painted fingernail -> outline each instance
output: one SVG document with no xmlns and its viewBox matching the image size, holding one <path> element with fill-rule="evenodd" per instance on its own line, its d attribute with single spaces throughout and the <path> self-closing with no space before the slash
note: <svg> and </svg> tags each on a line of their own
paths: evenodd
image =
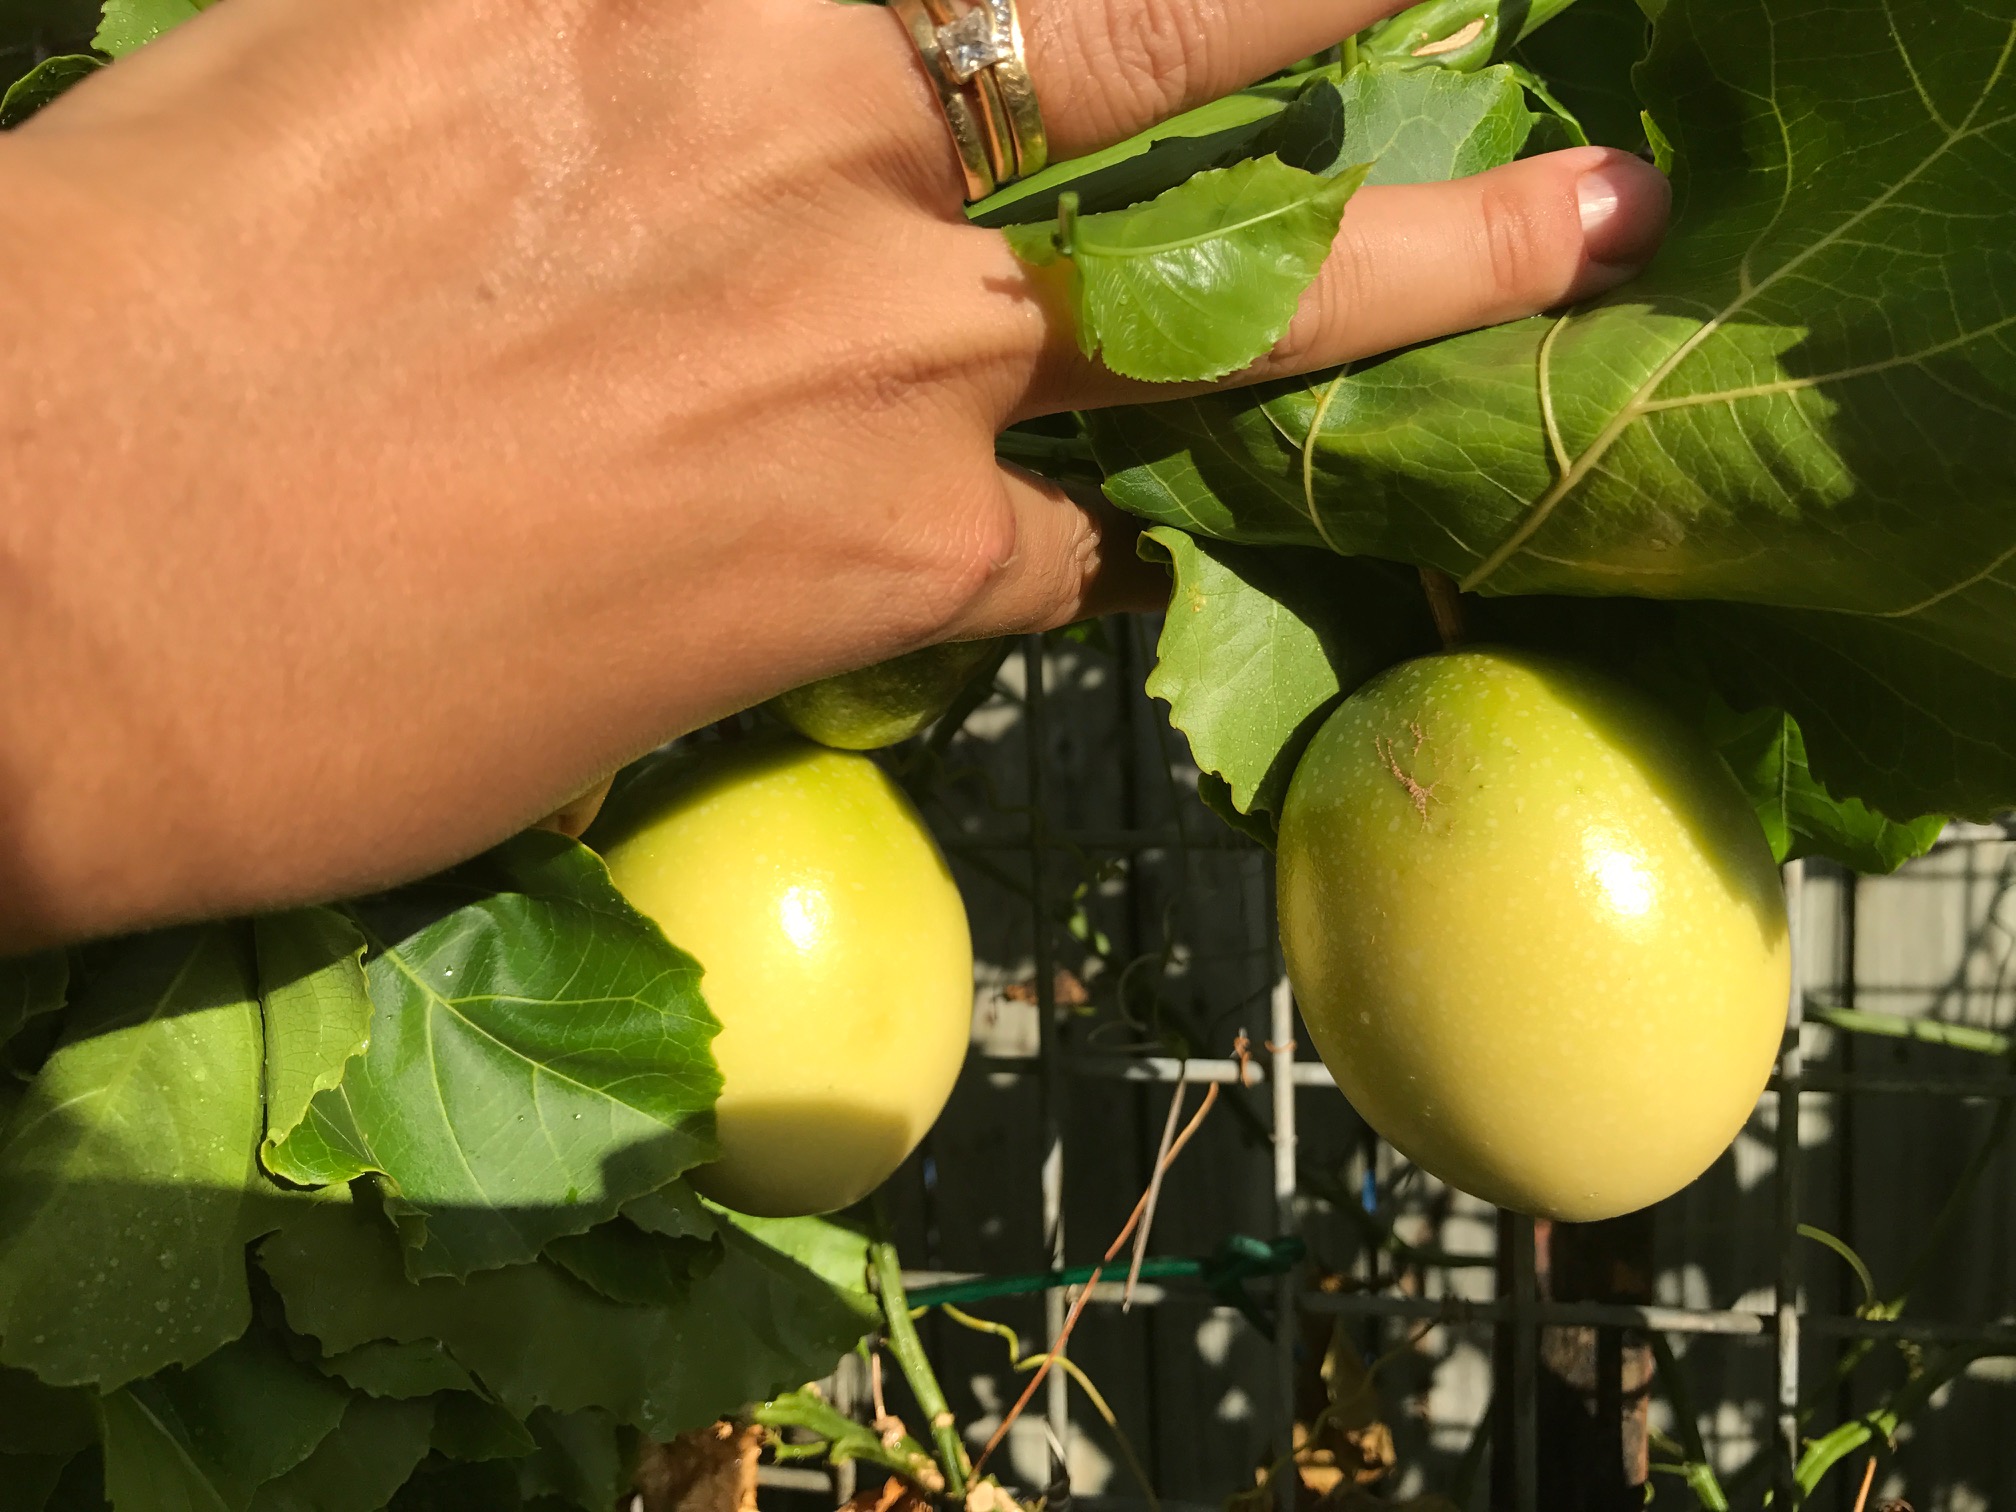
<svg viewBox="0 0 2016 1512">
<path fill-rule="evenodd" d="M 1586 255 L 1598 280 L 1607 274 L 1613 282 L 1636 272 L 1648 261 L 1665 233 L 1671 191 L 1665 176 L 1641 160 L 1620 153 L 1582 173 L 1577 183 L 1578 205 Z"/>
</svg>

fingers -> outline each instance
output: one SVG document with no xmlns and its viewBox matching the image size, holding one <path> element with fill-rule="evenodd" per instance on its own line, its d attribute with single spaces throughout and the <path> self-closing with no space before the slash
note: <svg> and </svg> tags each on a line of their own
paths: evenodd
<svg viewBox="0 0 2016 1512">
<path fill-rule="evenodd" d="M 1054 161 L 1112 144 L 1166 117 L 1221 96 L 1329 46 L 1404 7 L 1406 0 L 1019 0 L 1028 64 Z M 945 184 L 957 183 L 956 160 L 943 116 L 924 82 L 923 68 L 896 18 L 880 7 L 847 8 L 847 21 L 879 32 L 877 40 L 894 58 L 899 45 L 906 58 L 916 108 L 904 113 L 905 145 L 943 167 Z"/>
<path fill-rule="evenodd" d="M 1094 495 L 1078 500 L 1056 484 L 1004 464 L 998 471 L 1003 497 L 1013 523 L 1011 548 L 959 617 L 939 638 L 962 639 L 1044 630 L 1103 614 L 1161 608 L 1167 601 L 1170 580 L 1162 566 L 1143 561 L 1135 550 L 1141 524 Z"/>
<path fill-rule="evenodd" d="M 1055 160 L 1109 145 L 1169 116 L 1217 98 L 1330 46 L 1404 7 L 1406 0 L 1019 0 L 1029 64 Z"/>
<path fill-rule="evenodd" d="M 1325 368 L 1440 336 L 1520 317 L 1601 293 L 1630 277 L 1649 259 L 1665 229 L 1671 190 L 1662 173 L 1629 154 L 1604 148 L 1580 148 L 1536 157 L 1451 183 L 1364 188 L 1349 202 L 1333 253 L 1302 302 L 1289 333 L 1270 354 L 1231 381 L 1235 385 Z M 1127 381 L 1081 356 L 1052 279 L 1031 279 L 1052 314 L 1049 338 L 1018 416 L 1173 398 L 1195 390 Z"/>
</svg>

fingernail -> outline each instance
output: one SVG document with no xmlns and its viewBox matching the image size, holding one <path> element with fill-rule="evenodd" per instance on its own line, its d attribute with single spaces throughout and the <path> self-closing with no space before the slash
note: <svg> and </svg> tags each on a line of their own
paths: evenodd
<svg viewBox="0 0 2016 1512">
<path fill-rule="evenodd" d="M 1583 173 L 1577 183 L 1578 206 L 1592 282 L 1617 282 L 1641 269 L 1656 249 L 1665 231 L 1671 191 L 1665 176 L 1643 161 L 1620 153 Z"/>
</svg>

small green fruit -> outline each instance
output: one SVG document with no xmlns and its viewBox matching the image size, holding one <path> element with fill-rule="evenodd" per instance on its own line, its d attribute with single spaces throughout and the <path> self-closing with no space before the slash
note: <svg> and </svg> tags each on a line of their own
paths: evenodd
<svg viewBox="0 0 2016 1512">
<path fill-rule="evenodd" d="M 1424 658 L 1390 669 L 1347 700 L 1319 731 L 1292 778 L 1279 838 L 1279 912 L 1287 966 L 1315 1047 L 1359 1113 L 1407 1156 L 1451 1184 L 1508 1208 L 1581 1222 L 1636 1210 L 1687 1185 L 1729 1145 L 1767 1083 L 1784 1021 L 1791 968 L 1782 887 L 1752 809 L 1715 752 L 1630 688 L 1559 659 L 1481 648 Z"/>
<path fill-rule="evenodd" d="M 769 706 L 798 732 L 824 745 L 840 750 L 863 751 L 889 746 L 921 732 L 945 714 L 965 684 L 997 653 L 998 639 L 933 645 L 867 668 L 822 679 L 773 698 Z"/>
<path fill-rule="evenodd" d="M 720 1158 L 691 1174 L 696 1189 L 734 1209 L 761 1216 L 794 1216 L 846 1207 L 878 1187 L 921 1141 L 951 1093 L 969 1042 L 972 999 L 972 950 L 964 904 L 938 848 L 913 806 L 873 761 L 782 736 L 683 752 L 619 792 L 590 840 L 603 850 L 617 888 L 703 966 L 702 993 L 722 1027 L 711 1048 L 725 1082 L 716 1109 Z"/>
</svg>

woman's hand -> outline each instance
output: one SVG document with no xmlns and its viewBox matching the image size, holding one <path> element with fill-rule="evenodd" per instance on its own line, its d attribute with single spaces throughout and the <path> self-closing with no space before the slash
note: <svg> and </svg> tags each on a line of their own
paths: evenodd
<svg viewBox="0 0 2016 1512">
<path fill-rule="evenodd" d="M 360 890 L 431 869 L 490 844 L 661 740 L 789 686 L 939 640 L 1043 627 L 1153 596 L 1126 532 L 992 456 L 1001 427 L 1046 412 L 1155 397 L 1084 360 L 1047 282 L 964 218 L 951 140 L 902 27 L 878 7 L 807 0 L 228 0 L 0 139 L 8 356 L 0 359 L 0 637 L 11 669 L 0 709 L 0 947 Z M 1664 226 L 1664 180 L 1625 154 L 1580 148 L 1446 185 L 1361 190 L 1287 340 L 1245 380 L 1334 363 L 1591 294 L 1635 270 Z M 1098 147 L 1313 52 L 1397 7 L 1374 0 L 1022 0 L 1032 70 L 1058 156 Z"/>
</svg>

